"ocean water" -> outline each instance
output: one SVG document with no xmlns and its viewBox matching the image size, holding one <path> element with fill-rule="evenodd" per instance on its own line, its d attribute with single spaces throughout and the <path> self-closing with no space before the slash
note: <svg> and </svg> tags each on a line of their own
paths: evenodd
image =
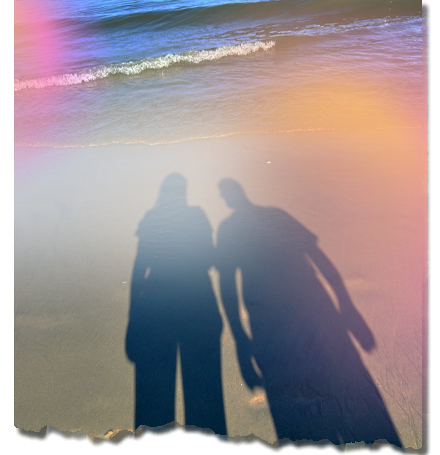
<svg viewBox="0 0 440 455">
<path fill-rule="evenodd" d="M 15 0 L 15 145 L 30 147 L 83 147 L 119 143 L 161 144 L 205 137 L 219 137 L 243 133 L 271 134 L 286 131 L 351 130 L 410 128 L 426 128 L 426 48 L 421 0 L 302 0 L 256 1 L 172 0 L 168 1 L 110 0 Z"/>
</svg>

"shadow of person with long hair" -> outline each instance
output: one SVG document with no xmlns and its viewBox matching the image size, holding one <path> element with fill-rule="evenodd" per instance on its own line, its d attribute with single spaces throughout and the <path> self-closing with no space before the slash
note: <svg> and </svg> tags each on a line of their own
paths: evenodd
<svg viewBox="0 0 440 455">
<path fill-rule="evenodd" d="M 188 206 L 186 200 L 186 179 L 178 174 L 171 174 L 163 181 L 156 204 L 143 218 L 137 231 L 139 242 L 131 283 L 131 303 L 126 338 L 126 354 L 136 367 L 135 380 L 135 428 L 144 425 L 151 427 L 162 426 L 174 421 L 175 413 L 176 356 L 179 348 L 180 352 L 183 385 L 185 424 L 210 429 L 221 435 L 226 435 L 221 379 L 220 352 L 220 339 L 222 324 L 208 272 L 214 261 L 211 225 L 201 208 Z"/>
<path fill-rule="evenodd" d="M 353 305 L 341 278 L 335 267 L 317 246 L 317 237 L 284 211 L 276 208 L 256 206 L 248 200 L 241 186 L 235 180 L 223 179 L 219 185 L 221 195 L 234 212 L 219 228 L 217 247 L 218 253 L 216 265 L 219 271 L 222 300 L 236 341 L 237 353 L 243 377 L 250 388 L 261 385 L 265 387 L 271 412 L 279 439 L 320 441 L 325 439 L 337 444 L 360 441 L 371 443 L 383 439 L 400 446 L 400 441 L 380 395 L 349 336 L 348 331 L 356 338 L 364 350 L 370 351 L 375 345 L 373 335 Z M 239 301 L 242 297 L 248 312 L 251 330 L 250 337 L 246 334 L 240 319 Z M 330 296 L 333 292 L 337 299 L 336 305 Z M 332 293 L 325 290 L 331 287 Z"/>
</svg>

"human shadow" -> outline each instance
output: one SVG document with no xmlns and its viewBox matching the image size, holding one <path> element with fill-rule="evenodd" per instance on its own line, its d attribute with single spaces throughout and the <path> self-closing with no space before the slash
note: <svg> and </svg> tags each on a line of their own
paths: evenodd
<svg viewBox="0 0 440 455">
<path fill-rule="evenodd" d="M 223 179 L 219 185 L 221 195 L 234 213 L 219 227 L 216 266 L 220 273 L 220 285 L 223 304 L 235 338 L 242 376 L 250 388 L 260 385 L 265 387 L 278 439 L 323 441 L 328 440 L 335 444 L 358 442 L 372 443 L 384 439 L 397 446 L 401 444 L 382 399 L 348 334 L 352 333 L 364 350 L 370 351 L 376 345 L 372 333 L 354 306 L 338 271 L 317 245 L 317 237 L 284 211 L 271 207 L 261 207 L 251 203 L 238 183 L 231 179 Z M 251 336 L 247 336 L 240 319 L 240 303 L 242 297 L 250 320 Z M 241 270 L 241 284 L 238 283 L 237 270 Z M 331 293 L 338 302 L 333 304 Z"/>
<path fill-rule="evenodd" d="M 126 352 L 129 359 L 135 363 L 135 429 L 140 426 L 159 427 L 175 421 L 176 352 L 180 349 L 184 402 L 185 424 L 210 429 L 220 435 L 226 435 L 221 378 L 220 355 L 220 339 L 222 323 L 208 272 L 214 261 L 214 252 L 211 226 L 201 207 L 188 207 L 186 200 L 186 179 L 178 174 L 171 174 L 163 181 L 156 204 L 145 216 L 140 223 L 137 232 L 139 239 L 137 255 L 134 265 L 131 286 L 131 299 L 126 339 Z"/>
</svg>

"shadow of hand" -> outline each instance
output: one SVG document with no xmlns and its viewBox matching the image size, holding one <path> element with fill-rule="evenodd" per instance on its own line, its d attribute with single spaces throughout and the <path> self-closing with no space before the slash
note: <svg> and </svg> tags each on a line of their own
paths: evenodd
<svg viewBox="0 0 440 455">
<path fill-rule="evenodd" d="M 251 389 L 263 386 L 263 379 L 258 375 L 252 362 L 252 356 L 250 348 L 250 342 L 248 341 L 245 345 L 241 347 L 242 349 L 237 348 L 238 354 L 238 358 L 242 376 L 245 383 Z"/>
<path fill-rule="evenodd" d="M 242 376 L 244 381 L 249 388 L 252 389 L 263 386 L 263 382 L 256 372 L 249 357 L 245 362 L 241 361 L 240 362 Z"/>
<path fill-rule="evenodd" d="M 375 342 L 374 337 L 371 331 L 361 316 L 357 311 L 349 313 L 348 318 L 346 315 L 347 322 L 346 326 L 347 328 L 359 342 L 364 350 L 368 352 L 372 350 L 375 346 Z"/>
</svg>

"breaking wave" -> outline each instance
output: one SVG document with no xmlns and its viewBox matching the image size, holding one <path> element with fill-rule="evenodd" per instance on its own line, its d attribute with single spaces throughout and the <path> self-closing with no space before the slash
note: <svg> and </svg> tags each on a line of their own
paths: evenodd
<svg viewBox="0 0 440 455">
<path fill-rule="evenodd" d="M 168 54 L 163 56 L 118 64 L 111 64 L 85 70 L 78 72 L 27 80 L 14 79 L 14 91 L 32 88 L 39 89 L 50 86 L 61 86 L 74 85 L 106 78 L 110 76 L 119 74 L 131 76 L 139 74 L 146 70 L 153 69 L 160 69 L 168 67 L 174 64 L 183 63 L 197 64 L 206 61 L 213 61 L 228 56 L 244 56 L 262 50 L 267 51 L 275 46 L 275 41 L 262 42 L 258 41 L 256 42 L 244 43 L 237 45 L 223 46 L 210 50 L 195 51 L 179 54 Z"/>
</svg>

